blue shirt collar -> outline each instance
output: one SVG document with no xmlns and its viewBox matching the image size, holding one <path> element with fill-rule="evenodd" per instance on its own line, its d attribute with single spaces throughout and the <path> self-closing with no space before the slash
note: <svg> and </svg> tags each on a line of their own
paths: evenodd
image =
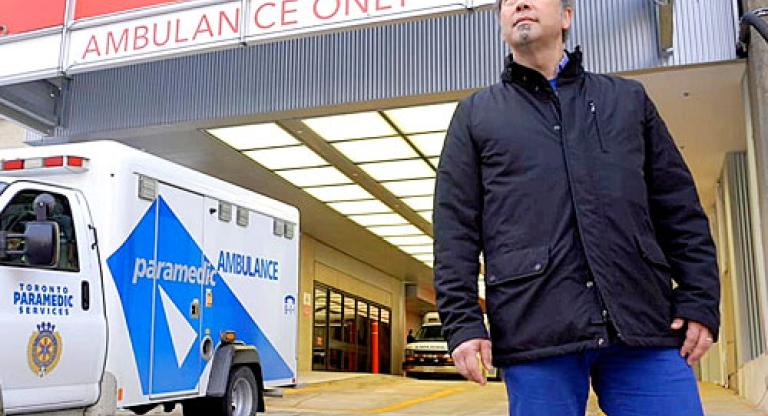
<svg viewBox="0 0 768 416">
<path fill-rule="evenodd" d="M 550 83 L 552 87 L 553 91 L 557 92 L 557 88 L 558 78 L 559 75 L 567 65 L 569 62 L 569 58 L 568 53 L 564 53 L 564 55 L 558 66 L 557 76 L 553 79 L 549 80 Z"/>
</svg>

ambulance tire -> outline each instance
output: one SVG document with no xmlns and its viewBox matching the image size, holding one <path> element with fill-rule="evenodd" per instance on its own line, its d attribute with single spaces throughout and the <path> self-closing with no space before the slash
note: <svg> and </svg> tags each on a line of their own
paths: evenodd
<svg viewBox="0 0 768 416">
<path fill-rule="evenodd" d="M 224 397 L 218 398 L 207 397 L 184 402 L 183 411 L 183 416 L 256 416 L 259 403 L 260 396 L 257 382 L 252 370 L 246 366 L 239 366 L 231 369 Z"/>
<path fill-rule="evenodd" d="M 238 366 L 231 369 L 225 395 L 219 404 L 220 414 L 226 416 L 256 416 L 259 405 L 259 386 L 252 370 L 247 366 Z"/>
</svg>

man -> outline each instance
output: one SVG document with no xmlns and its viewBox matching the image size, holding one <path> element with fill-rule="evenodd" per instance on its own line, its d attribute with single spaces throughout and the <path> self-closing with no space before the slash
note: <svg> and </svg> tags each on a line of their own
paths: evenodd
<svg viewBox="0 0 768 416">
<path fill-rule="evenodd" d="M 461 101 L 452 120 L 438 169 L 434 218 L 437 302 L 456 367 L 467 379 L 486 384 L 479 364 L 503 368 L 511 415 L 584 416 L 590 380 L 607 415 L 703 415 L 692 367 L 715 341 L 719 325 L 719 284 L 714 245 L 691 176 L 668 131 L 642 86 L 638 82 L 584 72 L 580 50 L 564 54 L 564 43 L 574 15 L 572 0 L 501 0 L 497 2 L 503 38 L 512 50 L 500 82 Z M 476 297 L 480 252 L 485 258 L 486 304 L 490 327 L 490 341 Z"/>
</svg>

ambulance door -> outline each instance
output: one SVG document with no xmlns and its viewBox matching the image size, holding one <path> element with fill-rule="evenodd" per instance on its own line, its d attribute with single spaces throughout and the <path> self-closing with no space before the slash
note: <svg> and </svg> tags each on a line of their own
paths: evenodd
<svg viewBox="0 0 768 416">
<path fill-rule="evenodd" d="M 152 357 L 150 394 L 152 398 L 161 398 L 168 395 L 196 394 L 201 371 L 202 356 L 200 350 L 200 339 L 202 284 L 205 275 L 202 257 L 202 242 L 204 198 L 200 195 L 163 183 L 158 184 L 157 234 L 155 275 L 156 281 L 153 305 Z"/>
<path fill-rule="evenodd" d="M 55 208 L 47 220 L 57 222 L 59 229 L 59 258 L 54 266 L 46 268 L 30 265 L 25 255 L 10 255 L 0 258 L 0 327 L 3 331 L 0 346 L 0 383 L 6 412 L 25 412 L 82 407 L 95 403 L 99 395 L 99 383 L 104 366 L 106 349 L 106 320 L 104 314 L 100 274 L 89 213 L 82 195 L 74 191 L 37 184 L 16 183 L 4 190 L 0 198 L 0 230 L 15 234 L 24 232 L 26 222 L 36 220 L 32 201 L 43 192 L 55 198 Z M 9 237 L 6 249 L 23 249 L 23 240 Z"/>
</svg>

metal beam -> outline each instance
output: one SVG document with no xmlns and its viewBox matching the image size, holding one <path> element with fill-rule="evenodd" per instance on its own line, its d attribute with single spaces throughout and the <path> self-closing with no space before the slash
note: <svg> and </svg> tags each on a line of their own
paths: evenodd
<svg viewBox="0 0 768 416">
<path fill-rule="evenodd" d="M 0 114 L 18 122 L 32 129 L 48 135 L 52 134 L 54 129 L 60 125 L 61 93 L 61 88 L 48 81 L 37 81 L 0 87 Z"/>
</svg>

